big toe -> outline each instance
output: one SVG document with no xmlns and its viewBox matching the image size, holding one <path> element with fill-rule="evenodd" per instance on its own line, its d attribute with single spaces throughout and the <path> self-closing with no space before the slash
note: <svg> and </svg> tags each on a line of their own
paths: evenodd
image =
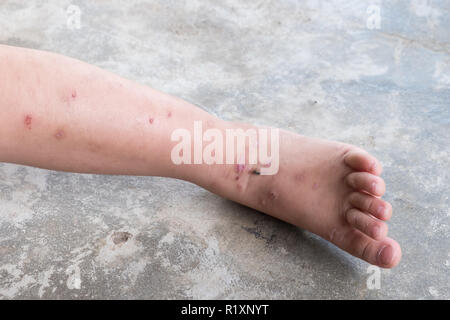
<svg viewBox="0 0 450 320">
<path fill-rule="evenodd" d="M 384 268 L 393 268 L 400 262 L 402 253 L 400 246 L 396 241 L 388 237 L 386 237 L 381 240 L 375 240 L 358 230 L 350 227 L 339 237 L 336 237 L 333 242 L 339 247 L 353 255 L 374 265 Z"/>
<path fill-rule="evenodd" d="M 384 268 L 392 268 L 396 266 L 400 262 L 402 253 L 400 245 L 396 241 L 392 239 L 387 237 L 377 245 L 376 258 L 377 265 Z"/>
</svg>

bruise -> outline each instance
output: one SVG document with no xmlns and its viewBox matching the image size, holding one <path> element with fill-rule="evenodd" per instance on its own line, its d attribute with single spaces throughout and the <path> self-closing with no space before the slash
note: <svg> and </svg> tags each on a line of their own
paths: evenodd
<svg viewBox="0 0 450 320">
<path fill-rule="evenodd" d="M 32 123 L 33 119 L 31 115 L 26 115 L 24 119 L 24 124 L 27 129 L 31 130 L 32 126 Z"/>
</svg>

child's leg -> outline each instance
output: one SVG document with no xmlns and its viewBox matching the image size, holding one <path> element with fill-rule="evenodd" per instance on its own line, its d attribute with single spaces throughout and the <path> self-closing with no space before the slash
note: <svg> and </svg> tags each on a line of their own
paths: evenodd
<svg viewBox="0 0 450 320">
<path fill-rule="evenodd" d="M 49 169 L 88 173 L 167 176 L 191 181 L 216 193 L 316 233 L 352 254 L 371 263 L 384 267 L 393 267 L 400 261 L 401 251 L 397 243 L 386 236 L 388 228 L 383 221 L 391 217 L 391 206 L 379 198 L 384 192 L 384 182 L 379 176 L 382 168 L 375 158 L 355 147 L 341 143 L 309 138 L 282 131 L 280 135 L 280 166 L 277 175 L 259 175 L 262 165 L 227 165 L 187 164 L 175 165 L 171 159 L 171 153 L 175 143 L 170 138 L 174 130 L 184 128 L 194 136 L 194 121 L 201 121 L 204 130 L 214 128 L 220 131 L 241 127 L 245 129 L 254 127 L 222 121 L 186 102 L 137 84 L 76 60 L 45 52 L 4 46 L 0 46 L 0 111 L 0 161 L 36 166 Z"/>
</svg>

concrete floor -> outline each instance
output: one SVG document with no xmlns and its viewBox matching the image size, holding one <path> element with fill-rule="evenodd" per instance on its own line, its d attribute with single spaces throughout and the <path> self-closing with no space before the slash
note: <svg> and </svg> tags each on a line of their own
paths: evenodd
<svg viewBox="0 0 450 320">
<path fill-rule="evenodd" d="M 450 1 L 347 1 L 258 0 L 245 2 L 237 0 L 71 1 L 15 1 L 0 2 L 0 43 L 53 51 L 80 59 L 188 100 L 223 118 L 277 126 L 308 135 L 344 141 L 367 149 L 382 161 L 388 189 L 386 197 L 393 205 L 395 215 L 390 224 L 390 234 L 403 246 L 403 260 L 396 269 L 381 271 L 381 289 L 369 290 L 366 284 L 369 265 L 350 256 L 311 234 L 221 198 L 188 183 L 163 178 L 102 176 L 60 173 L 0 163 L 0 298 L 88 299 L 93 298 L 249 298 L 450 299 L 449 201 L 450 57 Z M 78 30 L 76 16 L 78 8 L 81 15 Z"/>
</svg>

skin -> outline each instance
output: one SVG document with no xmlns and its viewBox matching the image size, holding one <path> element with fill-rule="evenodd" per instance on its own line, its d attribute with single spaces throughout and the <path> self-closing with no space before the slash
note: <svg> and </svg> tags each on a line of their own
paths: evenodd
<svg viewBox="0 0 450 320">
<path fill-rule="evenodd" d="M 385 184 L 380 176 L 382 169 L 380 163 L 365 151 L 347 144 L 307 137 L 280 130 L 280 167 L 277 175 L 259 175 L 261 164 L 229 165 L 185 164 L 175 165 L 170 158 L 172 148 L 176 143 L 170 139 L 172 132 L 181 127 L 193 132 L 194 121 L 202 121 L 206 127 L 220 129 L 223 133 L 228 128 L 256 128 L 250 125 L 223 121 L 184 101 L 133 82 L 77 60 L 47 52 L 0 45 L 0 111 L 0 161 L 38 167 L 53 170 L 84 173 L 165 176 L 190 181 L 215 193 L 315 233 L 355 256 L 380 267 L 391 268 L 397 265 L 401 258 L 401 249 L 397 242 L 387 236 L 387 222 L 392 214 L 392 206 L 380 198 L 385 193 Z"/>
</svg>

